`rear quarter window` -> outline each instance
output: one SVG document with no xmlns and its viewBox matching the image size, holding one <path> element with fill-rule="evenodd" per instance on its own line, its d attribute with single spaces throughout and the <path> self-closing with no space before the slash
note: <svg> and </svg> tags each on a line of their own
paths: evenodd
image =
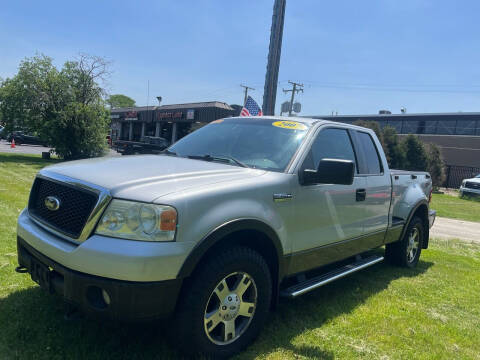
<svg viewBox="0 0 480 360">
<path fill-rule="evenodd" d="M 361 147 L 364 154 L 365 160 L 365 168 L 363 172 L 369 174 L 382 174 L 383 170 L 378 151 L 373 139 L 370 134 L 363 132 L 358 131 L 357 136 L 359 144 Z"/>
</svg>

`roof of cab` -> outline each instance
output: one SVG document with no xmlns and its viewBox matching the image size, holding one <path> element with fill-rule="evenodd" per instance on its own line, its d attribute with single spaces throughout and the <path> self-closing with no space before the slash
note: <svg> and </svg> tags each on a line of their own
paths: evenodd
<svg viewBox="0 0 480 360">
<path fill-rule="evenodd" d="M 300 122 L 312 126 L 318 124 L 322 125 L 327 124 L 335 125 L 343 128 L 347 128 L 365 131 L 365 132 L 374 133 L 374 131 L 368 128 L 363 127 L 351 124 L 344 123 L 328 120 L 318 118 L 298 117 L 274 116 L 259 116 L 261 117 L 251 116 L 243 117 L 237 116 L 239 117 L 232 117 L 223 119 L 226 120 L 231 120 L 236 119 L 234 120 L 248 119 L 246 118 L 252 119 L 256 119 L 260 121 L 291 121 Z"/>
<path fill-rule="evenodd" d="M 309 118 L 297 117 L 275 116 L 262 116 L 258 117 L 254 116 L 250 116 L 242 117 L 239 116 L 237 117 L 226 118 L 225 120 L 235 119 L 237 120 L 249 118 L 252 119 L 257 119 L 261 121 L 293 121 L 311 125 L 321 122 L 332 122 L 330 121 L 325 121 L 327 120 Z"/>
</svg>

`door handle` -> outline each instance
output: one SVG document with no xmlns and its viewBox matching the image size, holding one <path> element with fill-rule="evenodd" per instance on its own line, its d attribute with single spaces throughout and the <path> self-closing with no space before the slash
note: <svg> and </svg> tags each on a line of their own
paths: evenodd
<svg viewBox="0 0 480 360">
<path fill-rule="evenodd" d="M 366 189 L 357 189 L 356 192 L 356 201 L 365 201 L 366 197 Z"/>
</svg>

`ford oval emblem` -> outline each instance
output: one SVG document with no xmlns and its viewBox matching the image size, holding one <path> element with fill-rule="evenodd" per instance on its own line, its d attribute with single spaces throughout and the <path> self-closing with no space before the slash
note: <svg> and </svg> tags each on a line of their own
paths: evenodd
<svg viewBox="0 0 480 360">
<path fill-rule="evenodd" d="M 55 211 L 59 209 L 60 205 L 60 200 L 57 198 L 53 196 L 47 196 L 44 201 L 45 206 L 48 210 L 53 211 Z"/>
</svg>

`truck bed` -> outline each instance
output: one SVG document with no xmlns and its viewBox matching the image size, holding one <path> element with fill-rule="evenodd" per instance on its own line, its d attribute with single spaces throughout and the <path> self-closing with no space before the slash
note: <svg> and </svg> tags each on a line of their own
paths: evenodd
<svg viewBox="0 0 480 360">
<path fill-rule="evenodd" d="M 430 200 L 432 189 L 432 182 L 431 177 L 428 172 L 420 171 L 390 170 L 391 172 L 392 187 L 391 216 L 391 222 L 395 220 L 407 220 L 409 214 L 411 213 L 412 199 L 424 198 L 428 203 Z"/>
</svg>

